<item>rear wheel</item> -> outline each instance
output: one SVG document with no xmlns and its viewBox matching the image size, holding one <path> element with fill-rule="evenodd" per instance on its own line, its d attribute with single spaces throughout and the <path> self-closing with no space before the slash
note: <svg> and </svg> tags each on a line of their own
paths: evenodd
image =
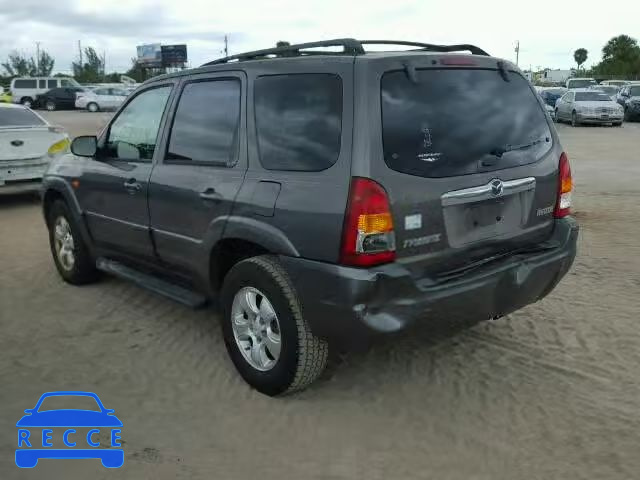
<svg viewBox="0 0 640 480">
<path fill-rule="evenodd" d="M 29 97 L 25 97 L 21 99 L 20 103 L 24 106 L 28 108 L 31 108 L 33 103 L 33 100 Z"/>
<path fill-rule="evenodd" d="M 92 102 L 87 105 L 87 107 L 88 111 L 93 112 L 97 112 L 99 111 L 99 107 L 97 103 Z"/>
<path fill-rule="evenodd" d="M 571 125 L 574 127 L 580 126 L 577 118 L 577 114 L 574 110 L 572 113 L 571 120 Z"/>
<path fill-rule="evenodd" d="M 45 104 L 45 106 L 46 110 L 51 111 L 57 110 L 56 109 L 56 104 L 55 102 L 51 100 L 47 100 Z"/>
<path fill-rule="evenodd" d="M 295 288 L 290 279 L 276 258 L 271 256 L 259 256 L 242 261 L 234 266 L 225 278 L 221 297 L 224 315 L 222 328 L 226 347 L 237 370 L 247 383 L 262 393 L 271 396 L 289 393 L 303 389 L 313 382 L 324 370 L 328 356 L 328 346 L 325 341 L 314 336 L 304 319 Z"/>
<path fill-rule="evenodd" d="M 49 231 L 50 246 L 56 268 L 61 276 L 66 282 L 79 285 L 92 282 L 98 278 L 98 272 L 95 268 L 95 264 L 66 204 L 62 200 L 57 200 L 48 211 L 47 220 Z"/>
</svg>

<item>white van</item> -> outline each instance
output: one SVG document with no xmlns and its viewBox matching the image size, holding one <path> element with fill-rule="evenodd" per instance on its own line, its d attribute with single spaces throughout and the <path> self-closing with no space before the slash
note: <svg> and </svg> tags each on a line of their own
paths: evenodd
<svg viewBox="0 0 640 480">
<path fill-rule="evenodd" d="M 44 93 L 53 88 L 66 87 L 81 87 L 73 78 L 61 77 L 19 77 L 12 80 L 10 88 L 13 103 L 17 103 L 22 104 L 30 108 L 38 94 Z"/>
</svg>

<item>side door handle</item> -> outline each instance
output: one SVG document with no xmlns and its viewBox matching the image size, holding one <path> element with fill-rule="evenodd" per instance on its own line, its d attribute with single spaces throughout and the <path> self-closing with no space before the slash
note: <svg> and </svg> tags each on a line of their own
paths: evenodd
<svg viewBox="0 0 640 480">
<path fill-rule="evenodd" d="M 136 181 L 137 180 L 133 178 L 128 180 L 123 183 L 124 187 L 130 194 L 134 194 L 140 191 L 142 187 L 140 183 Z"/>
<path fill-rule="evenodd" d="M 204 201 L 209 201 L 218 202 L 222 199 L 221 194 L 217 193 L 215 189 L 210 187 L 205 190 L 199 194 L 200 198 Z"/>
</svg>

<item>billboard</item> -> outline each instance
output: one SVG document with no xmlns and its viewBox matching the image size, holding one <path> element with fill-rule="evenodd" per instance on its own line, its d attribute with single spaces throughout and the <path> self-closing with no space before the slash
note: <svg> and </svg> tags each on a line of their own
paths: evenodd
<svg viewBox="0 0 640 480">
<path fill-rule="evenodd" d="M 154 44 L 149 44 L 141 45 L 137 46 L 137 60 L 140 65 L 148 67 L 162 67 L 162 59 L 161 46 L 158 42 Z"/>
<path fill-rule="evenodd" d="M 167 67 L 176 66 L 183 66 L 187 61 L 187 46 L 184 44 L 180 44 L 178 45 L 165 45 L 161 46 L 161 53 L 162 65 Z"/>
</svg>

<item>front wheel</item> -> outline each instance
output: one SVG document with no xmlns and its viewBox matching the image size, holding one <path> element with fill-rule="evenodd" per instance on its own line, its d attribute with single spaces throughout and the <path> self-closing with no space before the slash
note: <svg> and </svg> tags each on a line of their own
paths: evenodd
<svg viewBox="0 0 640 480">
<path fill-rule="evenodd" d="M 621 127 L 623 122 L 617 122 L 615 123 L 611 124 L 615 127 Z"/>
<path fill-rule="evenodd" d="M 92 102 L 87 105 L 87 108 L 89 112 L 94 112 L 94 113 L 99 111 L 99 106 L 95 103 Z"/>
<path fill-rule="evenodd" d="M 66 282 L 77 285 L 89 283 L 97 279 L 98 275 L 95 264 L 66 204 L 62 200 L 57 200 L 48 211 L 47 220 L 49 231 L 50 246 L 55 265 L 60 275 Z"/>
<path fill-rule="evenodd" d="M 572 127 L 576 127 L 579 126 L 579 121 L 578 123 L 577 115 L 575 111 L 573 111 L 572 114 L 571 119 L 571 123 Z"/>
<path fill-rule="evenodd" d="M 246 382 L 261 393 L 272 396 L 289 393 L 306 388 L 320 375 L 326 366 L 328 355 L 328 344 L 323 340 L 314 336 L 304 318 L 294 285 L 276 258 L 272 256 L 259 256 L 242 261 L 235 265 L 225 278 L 221 296 L 223 311 L 223 335 L 228 352 L 237 370 Z"/>
</svg>

